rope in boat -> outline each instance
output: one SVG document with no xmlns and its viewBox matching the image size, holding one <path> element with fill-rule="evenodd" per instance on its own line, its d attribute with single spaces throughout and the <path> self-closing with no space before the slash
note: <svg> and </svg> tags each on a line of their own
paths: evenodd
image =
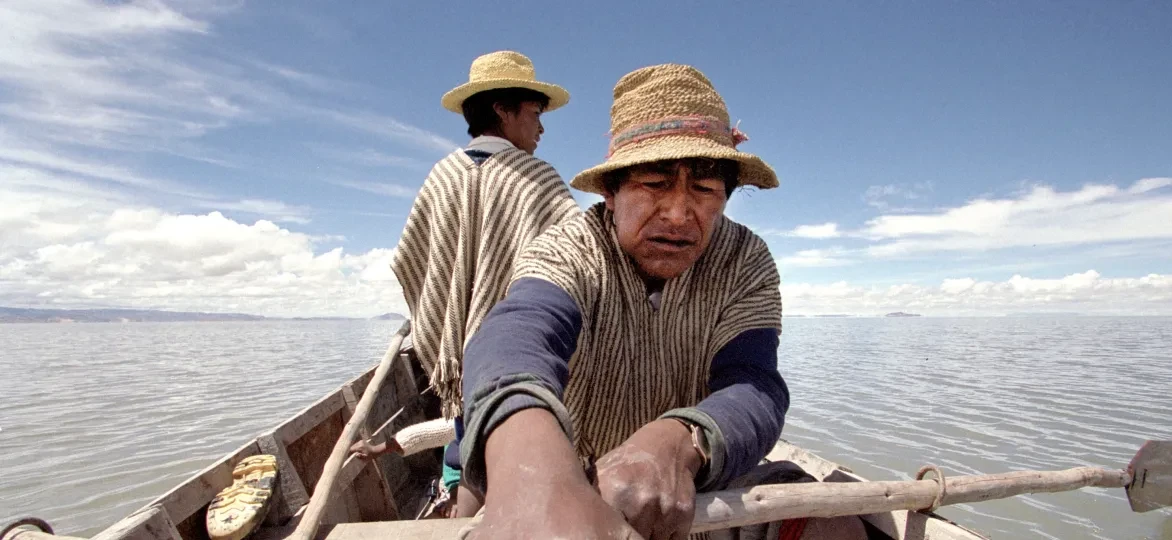
<svg viewBox="0 0 1172 540">
<path fill-rule="evenodd" d="M 938 486 L 936 495 L 932 505 L 926 510 L 933 513 L 941 504 L 946 494 L 946 487 L 945 476 L 937 466 L 929 464 L 920 468 L 915 477 L 917 481 L 924 479 L 926 473 L 931 472 L 935 474 L 934 480 Z"/>
<path fill-rule="evenodd" d="M 3 528 L 0 532 L 0 540 L 5 539 L 9 533 L 19 528 L 32 526 L 47 534 L 54 534 L 53 530 L 49 523 L 42 519 L 34 517 L 25 517 L 16 520 Z"/>
</svg>

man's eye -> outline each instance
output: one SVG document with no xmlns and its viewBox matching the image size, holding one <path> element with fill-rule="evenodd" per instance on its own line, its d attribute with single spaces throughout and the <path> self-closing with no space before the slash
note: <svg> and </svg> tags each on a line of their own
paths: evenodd
<svg viewBox="0 0 1172 540">
<path fill-rule="evenodd" d="M 703 182 L 697 182 L 693 184 L 693 188 L 698 191 L 704 193 L 714 193 L 722 189 L 723 189 L 723 182 L 719 183 L 711 181 L 707 181 Z"/>
</svg>

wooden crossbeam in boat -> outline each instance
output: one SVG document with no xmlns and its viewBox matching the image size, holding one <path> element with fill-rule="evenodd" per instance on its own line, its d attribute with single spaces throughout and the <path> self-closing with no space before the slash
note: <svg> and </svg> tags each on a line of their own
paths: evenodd
<svg viewBox="0 0 1172 540">
<path fill-rule="evenodd" d="M 352 454 L 341 470 L 338 481 L 341 486 L 350 486 L 354 494 L 360 521 L 377 521 L 399 519 L 399 512 L 393 498 L 390 484 L 378 465 L 377 460 L 363 461 Z M 342 387 L 342 394 L 346 405 L 345 409 L 347 422 L 353 414 L 359 401 L 360 392 L 355 392 L 357 380 Z M 360 428 L 360 433 L 363 438 L 371 439 L 375 445 L 388 439 L 383 431 L 395 417 L 393 415 L 372 433 L 365 423 Z"/>
<path fill-rule="evenodd" d="M 456 538 L 459 531 L 470 519 L 430 519 L 428 520 L 414 520 L 360 523 L 344 523 L 321 526 L 315 540 L 384 540 L 390 538 L 405 540 L 450 540 Z"/>
<path fill-rule="evenodd" d="M 273 433 L 260 436 L 256 441 L 262 453 L 274 455 L 277 461 L 279 488 L 273 501 L 266 522 L 272 524 L 280 524 L 285 522 L 298 512 L 309 500 L 308 493 L 286 450 L 285 445 L 276 438 Z"/>
</svg>

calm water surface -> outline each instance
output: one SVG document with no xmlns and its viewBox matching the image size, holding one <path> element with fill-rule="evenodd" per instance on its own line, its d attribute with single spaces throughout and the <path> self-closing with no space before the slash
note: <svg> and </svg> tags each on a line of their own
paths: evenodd
<svg viewBox="0 0 1172 540">
<path fill-rule="evenodd" d="M 925 319 L 786 319 L 780 362 L 793 396 L 784 437 L 873 479 L 908 479 L 922 464 L 933 463 L 952 475 L 1083 466 L 1123 467 L 1144 439 L 1172 439 L 1172 318 L 1049 318 Z M 62 533 L 90 536 L 378 361 L 394 328 L 388 322 L 250 322 L 246 323 L 181 323 L 0 325 L 0 524 L 25 514 L 46 518 Z M 1172 513 L 1131 514 L 1121 490 L 1088 489 L 1072 493 L 1041 495 L 943 508 L 940 514 L 995 538 L 1049 538 L 1172 539 Z"/>
</svg>

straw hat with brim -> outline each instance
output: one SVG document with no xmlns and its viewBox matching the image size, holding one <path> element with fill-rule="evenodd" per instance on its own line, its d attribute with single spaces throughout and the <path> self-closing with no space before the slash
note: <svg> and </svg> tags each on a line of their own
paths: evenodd
<svg viewBox="0 0 1172 540">
<path fill-rule="evenodd" d="M 549 104 L 544 110 L 548 112 L 563 106 L 569 102 L 570 94 L 560 86 L 536 80 L 534 68 L 530 59 L 519 53 L 511 51 L 499 51 L 480 56 L 471 65 L 468 82 L 455 88 L 444 95 L 441 101 L 443 107 L 453 112 L 463 114 L 462 104 L 468 98 L 477 93 L 489 90 L 508 88 L 524 88 L 536 91 L 549 97 Z"/>
<path fill-rule="evenodd" d="M 739 185 L 750 185 L 765 189 L 777 187 L 779 182 L 773 169 L 758 157 L 737 150 L 736 146 L 748 138 L 730 124 L 726 105 L 709 80 L 696 68 L 675 64 L 665 64 L 640 69 L 621 77 L 614 89 L 614 101 L 611 111 L 610 148 L 605 162 L 578 174 L 571 182 L 571 186 L 582 191 L 604 194 L 602 178 L 605 173 L 643 163 L 691 158 L 729 159 L 739 163 Z"/>
</svg>

